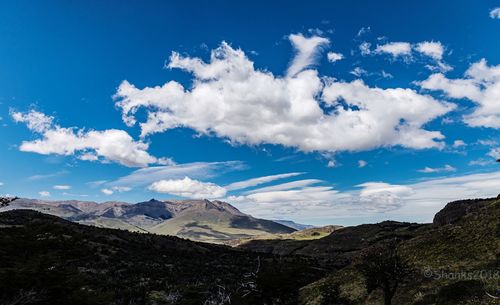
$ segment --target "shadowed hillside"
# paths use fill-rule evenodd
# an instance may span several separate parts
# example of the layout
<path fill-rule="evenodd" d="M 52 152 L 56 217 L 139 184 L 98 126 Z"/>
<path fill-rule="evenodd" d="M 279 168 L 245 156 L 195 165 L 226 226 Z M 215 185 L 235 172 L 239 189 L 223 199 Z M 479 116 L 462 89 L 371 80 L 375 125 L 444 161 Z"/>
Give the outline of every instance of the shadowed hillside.
<path fill-rule="evenodd" d="M 75 224 L 56 217 L 29 210 L 16 210 L 0 213 L 0 304 L 204 304 L 227 304 L 215 302 L 220 298 L 228 298 L 235 304 L 296 304 L 298 295 L 298 289 L 325 274 L 325 269 L 318 266 L 315 260 L 296 257 L 277 257 L 231 249 L 227 247 L 193 242 L 173 237 L 148 234 L 139 234 L 121 230 L 106 229 Z"/>

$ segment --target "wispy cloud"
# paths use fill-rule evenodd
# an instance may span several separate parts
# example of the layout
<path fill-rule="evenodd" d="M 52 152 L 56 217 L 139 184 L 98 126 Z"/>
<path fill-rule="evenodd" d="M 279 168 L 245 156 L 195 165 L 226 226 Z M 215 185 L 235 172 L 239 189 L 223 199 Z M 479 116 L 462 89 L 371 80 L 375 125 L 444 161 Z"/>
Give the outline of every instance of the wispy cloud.
<path fill-rule="evenodd" d="M 38 174 L 30 176 L 27 179 L 31 181 L 42 180 L 57 177 L 69 174 L 69 171 L 65 170 L 62 170 L 54 173 L 42 174 Z"/>
<path fill-rule="evenodd" d="M 457 169 L 452 166 L 447 164 L 442 167 L 434 168 L 429 167 L 425 167 L 422 169 L 417 170 L 417 172 L 424 173 L 432 173 L 449 172 L 453 172 Z"/>
<path fill-rule="evenodd" d="M 500 19 L 500 7 L 495 7 L 497 8 L 492 9 L 489 13 L 490 18 L 495 19 Z"/>
<path fill-rule="evenodd" d="M 58 190 L 68 190 L 72 188 L 70 185 L 55 185 L 54 184 L 53 189 Z"/>
<path fill-rule="evenodd" d="M 296 182 L 303 183 L 305 187 L 292 188 L 276 186 L 276 190 L 269 189 L 245 195 L 228 197 L 229 202 L 233 203 L 243 211 L 259 217 L 276 219 L 281 218 L 306 221 L 322 224 L 334 223 L 347 224 L 353 224 L 377 220 L 394 219 L 392 220 L 430 222 L 435 214 L 448 202 L 466 198 L 478 198 L 493 197 L 497 195 L 500 189 L 500 171 L 487 173 L 473 174 L 433 179 L 411 184 L 392 184 L 384 182 L 368 182 L 358 185 L 359 190 L 337 191 L 331 186 L 313 186 L 305 182 Z"/>
<path fill-rule="evenodd" d="M 304 174 L 305 173 L 297 172 L 292 172 L 294 173 L 289 173 L 273 175 L 265 176 L 261 177 L 253 178 L 247 180 L 236 182 L 230 184 L 225 187 L 228 190 L 236 190 L 243 189 L 278 180 L 296 176 Z"/>
<path fill-rule="evenodd" d="M 138 169 L 130 174 L 109 182 L 104 185 L 109 186 L 127 186 L 131 187 L 149 185 L 154 182 L 167 179 L 182 179 L 187 176 L 193 179 L 206 179 L 232 171 L 236 171 L 246 169 L 247 167 L 245 163 L 241 161 L 224 161 L 222 162 L 198 162 L 172 165 L 162 166 L 157 166 Z"/>
<path fill-rule="evenodd" d="M 288 76 L 293 76 L 314 64 L 318 54 L 324 46 L 328 44 L 329 40 L 325 38 L 317 36 L 305 37 L 301 34 L 289 34 L 289 39 L 293 46 L 296 50 L 296 54 L 289 67 L 287 73 Z"/>

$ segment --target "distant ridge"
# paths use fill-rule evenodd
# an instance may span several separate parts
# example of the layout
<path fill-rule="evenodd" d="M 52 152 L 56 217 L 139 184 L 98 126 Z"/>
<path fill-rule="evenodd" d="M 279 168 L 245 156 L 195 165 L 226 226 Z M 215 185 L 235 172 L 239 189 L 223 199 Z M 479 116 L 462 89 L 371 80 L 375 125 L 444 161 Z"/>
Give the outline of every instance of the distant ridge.
<path fill-rule="evenodd" d="M 229 203 L 216 200 L 186 200 L 162 201 L 154 199 L 134 204 L 124 202 L 112 201 L 101 203 L 86 201 L 69 200 L 63 201 L 54 201 L 20 198 L 16 198 L 3 207 L 0 211 L 19 209 L 29 209 L 56 216 L 78 223 L 108 228 L 124 229 L 130 231 L 154 233 L 164 235 L 172 235 L 193 240 L 217 243 L 224 243 L 231 240 L 261 236 L 271 236 L 275 234 L 286 234 L 297 230 L 289 226 L 268 220 L 259 219 L 243 213 Z"/>

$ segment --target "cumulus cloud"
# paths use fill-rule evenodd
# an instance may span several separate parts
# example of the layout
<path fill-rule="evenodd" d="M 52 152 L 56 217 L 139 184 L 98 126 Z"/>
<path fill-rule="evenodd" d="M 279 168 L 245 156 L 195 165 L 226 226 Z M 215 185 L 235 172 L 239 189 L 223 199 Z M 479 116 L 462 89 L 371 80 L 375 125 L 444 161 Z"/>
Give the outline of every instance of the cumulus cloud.
<path fill-rule="evenodd" d="M 495 19 L 500 19 L 500 7 L 498 7 L 493 9 L 492 9 L 489 14 L 490 18 Z"/>
<path fill-rule="evenodd" d="M 48 116 L 36 111 L 32 110 L 26 113 L 11 111 L 11 115 L 14 121 L 25 123 L 30 130 L 41 135 L 41 139 L 30 141 L 23 141 L 19 148 L 23 152 L 32 152 L 45 155 L 53 154 L 66 156 L 75 155 L 82 160 L 94 161 L 99 160 L 106 162 L 112 161 L 130 167 L 143 167 L 153 163 L 163 162 L 167 159 L 158 159 L 152 156 L 147 152 L 148 144 L 140 141 L 136 141 L 126 132 L 122 130 L 112 129 L 100 131 L 79 129 L 75 128 L 65 128 L 53 123 L 53 117 Z"/>
<path fill-rule="evenodd" d="M 451 66 L 442 61 L 445 49 L 441 42 L 429 41 L 424 41 L 419 43 L 415 45 L 415 50 L 420 53 L 431 58 L 435 61 L 434 64 L 427 64 L 425 67 L 432 71 L 439 71 L 443 73 L 453 70 Z"/>
<path fill-rule="evenodd" d="M 70 185 L 55 185 L 54 184 L 53 189 L 60 190 L 68 190 L 72 188 Z"/>
<path fill-rule="evenodd" d="M 500 65 L 494 66 L 489 66 L 484 58 L 483 59 L 471 65 L 465 73 L 463 78 L 455 79 L 449 79 L 441 73 L 432 74 L 425 80 L 418 83 L 423 89 L 443 91 L 448 97 L 460 99 L 465 98 L 473 101 L 476 105 L 472 113 L 468 114 L 463 117 L 464 122 L 472 127 L 488 127 L 498 129 L 500 128 L 500 93 Z"/>
<path fill-rule="evenodd" d="M 425 41 L 418 43 L 415 48 L 417 51 L 436 60 L 441 60 L 443 56 L 444 52 L 444 48 L 442 44 L 440 42 L 430 41 Z"/>
<path fill-rule="evenodd" d="M 208 64 L 199 58 L 183 57 L 173 52 L 167 67 L 181 69 L 194 75 L 192 89 L 187 89 L 174 80 L 160 86 L 140 89 L 126 81 L 122 82 L 115 96 L 117 106 L 121 109 L 124 122 L 131 126 L 137 122 L 135 114 L 140 107 L 148 110 L 148 116 L 145 122 L 140 123 L 142 137 L 178 127 L 190 128 L 201 134 L 218 136 L 236 144 L 256 145 L 265 143 L 297 148 L 303 152 L 319 151 L 324 152 L 369 150 L 379 147 L 400 146 L 417 149 L 443 147 L 441 132 L 425 130 L 422 126 L 453 109 L 452 105 L 405 88 L 395 88 L 385 89 L 367 86 L 360 80 L 349 83 L 336 81 L 330 78 L 320 77 L 317 70 L 307 68 L 314 49 L 327 42 L 318 38 L 312 42 L 299 38 L 297 45 L 303 44 L 292 62 L 292 72 L 281 78 L 267 71 L 257 70 L 242 50 L 233 48 L 224 41 L 219 48 L 212 51 Z M 327 113 L 319 106 L 323 101 L 333 110 Z"/>
<path fill-rule="evenodd" d="M 314 64 L 318 54 L 323 46 L 329 44 L 329 39 L 317 36 L 305 37 L 301 34 L 289 34 L 289 39 L 293 46 L 296 50 L 296 55 L 292 61 L 289 68 L 287 72 L 288 76 L 293 76 Z"/>
<path fill-rule="evenodd" d="M 50 192 L 46 191 L 41 191 L 38 193 L 40 197 L 49 197 L 51 195 Z"/>
<path fill-rule="evenodd" d="M 11 115 L 14 121 L 17 122 L 25 123 L 29 129 L 33 131 L 38 133 L 42 133 L 48 130 L 52 127 L 54 118 L 52 116 L 48 116 L 42 113 L 32 110 L 26 113 L 17 112 L 11 110 Z"/>
<path fill-rule="evenodd" d="M 188 177 L 184 177 L 184 179 L 178 179 L 162 180 L 152 183 L 147 189 L 160 193 L 164 193 L 178 196 L 182 197 L 198 199 L 205 198 L 209 199 L 220 198 L 225 196 L 227 191 L 226 189 L 213 183 L 205 182 L 194 180 Z"/>
<path fill-rule="evenodd" d="M 368 163 L 364 160 L 359 160 L 358 163 L 358 167 L 361 168 L 365 167 Z"/>
<path fill-rule="evenodd" d="M 412 48 L 410 43 L 406 42 L 392 42 L 382 45 L 377 45 L 377 46 L 375 50 L 376 53 L 384 53 L 389 54 L 394 58 L 402 56 L 407 56 L 411 55 L 411 50 Z"/>
<path fill-rule="evenodd" d="M 448 172 L 452 172 L 456 171 L 456 168 L 447 164 L 442 167 L 437 168 L 425 167 L 422 169 L 417 170 L 418 172 L 423 173 L 433 173 Z"/>
<path fill-rule="evenodd" d="M 329 62 L 333 63 L 337 61 L 342 60 L 344 58 L 343 54 L 334 52 L 328 52 L 327 54 L 327 58 Z"/>

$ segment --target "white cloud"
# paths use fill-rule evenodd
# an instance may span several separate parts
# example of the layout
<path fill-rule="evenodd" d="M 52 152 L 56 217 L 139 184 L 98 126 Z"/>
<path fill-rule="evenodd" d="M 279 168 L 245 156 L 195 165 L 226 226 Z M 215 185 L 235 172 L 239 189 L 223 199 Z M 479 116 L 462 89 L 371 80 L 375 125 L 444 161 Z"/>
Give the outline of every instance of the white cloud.
<path fill-rule="evenodd" d="M 236 190 L 243 189 L 278 180 L 296 176 L 303 174 L 304 173 L 296 172 L 292 172 L 294 173 L 289 173 L 273 175 L 266 176 L 254 178 L 242 181 L 232 183 L 224 187 L 228 190 Z"/>
<path fill-rule="evenodd" d="M 412 48 L 410 43 L 406 42 L 392 42 L 382 45 L 377 45 L 377 46 L 375 50 L 376 53 L 384 53 L 389 54 L 395 58 L 401 56 L 407 56 L 411 55 L 411 50 Z"/>
<path fill-rule="evenodd" d="M 111 195 L 116 192 L 122 193 L 123 192 L 127 192 L 133 189 L 131 187 L 121 186 L 112 186 L 114 187 L 100 189 L 102 190 L 100 191 L 106 195 Z"/>
<path fill-rule="evenodd" d="M 53 154 L 66 156 L 75 155 L 80 159 L 94 161 L 100 159 L 105 162 L 113 161 L 129 167 L 143 167 L 153 163 L 157 163 L 159 159 L 152 156 L 147 152 L 148 144 L 140 141 L 134 141 L 132 137 L 126 132 L 122 130 L 112 129 L 102 131 L 78 129 L 74 128 L 64 128 L 52 123 L 54 118 L 46 116 L 42 113 L 32 110 L 27 113 L 11 111 L 11 115 L 16 122 L 21 122 L 26 123 L 27 127 L 34 132 L 41 134 L 43 138 L 32 141 L 23 141 L 19 149 L 25 152 L 32 152 L 45 155 Z M 162 158 L 160 161 L 165 162 Z"/>
<path fill-rule="evenodd" d="M 424 41 L 419 43 L 415 46 L 415 50 L 420 53 L 431 58 L 435 61 L 435 64 L 427 64 L 425 67 L 432 71 L 437 71 L 445 73 L 454 69 L 451 66 L 442 61 L 443 56 L 445 49 L 441 42 L 429 41 Z"/>
<path fill-rule="evenodd" d="M 494 66 L 488 66 L 487 61 L 483 59 L 471 65 L 464 75 L 464 78 L 456 79 L 448 79 L 441 73 L 437 73 L 430 76 L 425 80 L 418 83 L 424 89 L 443 91 L 448 97 L 460 99 L 466 98 L 472 101 L 477 105 L 471 113 L 463 117 L 464 122 L 472 127 L 487 127 L 500 129 L 500 103 L 497 102 L 500 100 L 500 65 Z"/>
<path fill-rule="evenodd" d="M 468 145 L 462 140 L 455 140 L 453 143 L 453 147 L 457 148 L 462 147 Z"/>
<path fill-rule="evenodd" d="M 496 159 L 500 159 L 500 146 L 499 148 L 495 148 L 491 149 L 488 153 L 488 156 L 490 156 Z"/>
<path fill-rule="evenodd" d="M 329 62 L 333 63 L 337 61 L 342 60 L 344 58 L 343 54 L 334 52 L 328 52 L 327 54 L 327 58 Z"/>
<path fill-rule="evenodd" d="M 393 78 L 393 75 L 392 74 L 387 72 L 383 70 L 381 72 L 381 76 L 384 78 L 389 79 Z"/>
<path fill-rule="evenodd" d="M 368 73 L 367 72 L 365 69 L 364 69 L 360 67 L 356 67 L 351 71 L 349 73 L 357 77 L 360 77 Z"/>
<path fill-rule="evenodd" d="M 95 180 L 97 181 L 92 181 L 85 183 L 88 185 L 93 188 L 100 186 L 106 183 L 107 182 L 109 181 L 107 180 Z"/>
<path fill-rule="evenodd" d="M 358 31 L 357 35 L 358 37 L 370 32 L 371 31 L 371 27 L 369 26 L 365 27 L 363 27 Z"/>
<path fill-rule="evenodd" d="M 442 60 L 442 59 L 444 52 L 444 46 L 440 43 L 442 42 L 428 41 L 425 41 L 418 43 L 415 48 L 417 51 L 436 60 Z"/>
<path fill-rule="evenodd" d="M 362 55 L 364 56 L 372 54 L 371 53 L 371 43 L 367 42 L 364 42 L 360 44 L 359 47 L 361 54 Z"/>
<path fill-rule="evenodd" d="M 72 188 L 70 185 L 55 185 L 54 184 L 53 189 L 60 190 L 68 190 Z"/>
<path fill-rule="evenodd" d="M 53 124 L 53 116 L 48 116 L 42 113 L 32 110 L 26 113 L 16 112 L 11 109 L 10 113 L 13 119 L 17 123 L 25 123 L 29 129 L 38 133 L 43 133 L 51 128 Z"/>
<path fill-rule="evenodd" d="M 181 179 L 186 176 L 196 179 L 206 179 L 228 172 L 242 170 L 246 168 L 246 164 L 241 161 L 225 161 L 223 162 L 199 162 L 161 166 L 156 166 L 138 169 L 126 176 L 121 177 L 114 181 L 109 182 L 105 185 L 114 186 L 125 186 L 132 187 L 148 185 L 156 181 L 168 179 Z"/>
<path fill-rule="evenodd" d="M 117 107 L 121 108 L 124 121 L 131 126 L 136 122 L 135 112 L 142 107 L 148 110 L 148 119 L 140 124 L 142 136 L 178 127 L 188 127 L 201 134 L 214 135 L 227 139 L 232 143 L 254 145 L 266 143 L 294 147 L 304 152 L 317 151 L 324 152 L 369 150 L 377 147 L 402 146 L 415 149 L 442 147 L 443 135 L 437 131 L 426 131 L 422 126 L 453 109 L 452 105 L 441 102 L 427 95 L 422 95 L 411 89 L 401 88 L 386 89 L 369 87 L 359 80 L 350 83 L 340 82 L 319 76 L 318 71 L 309 69 L 301 72 L 292 77 L 278 77 L 267 71 L 255 70 L 253 63 L 247 58 L 242 50 L 232 48 L 225 42 L 220 47 L 212 51 L 211 61 L 207 64 L 198 58 L 182 57 L 176 53 L 171 56 L 168 67 L 181 69 L 194 74 L 192 89 L 185 89 L 179 82 L 171 81 L 161 86 L 139 89 L 125 81 L 120 85 L 115 97 Z M 321 97 L 334 111 L 326 114 L 320 106 Z"/>
<path fill-rule="evenodd" d="M 365 167 L 367 164 L 368 163 L 364 160 L 359 160 L 358 163 L 358 167 L 361 168 Z"/>
<path fill-rule="evenodd" d="M 330 168 L 335 168 L 337 165 L 335 161 L 336 160 L 329 160 L 327 164 L 327 167 Z"/>
<path fill-rule="evenodd" d="M 498 7 L 493 9 L 492 9 L 489 14 L 490 18 L 495 19 L 500 19 L 500 7 Z"/>
<path fill-rule="evenodd" d="M 40 191 L 38 194 L 42 197 L 49 197 L 51 195 L 50 192 L 46 191 Z"/>
<path fill-rule="evenodd" d="M 112 195 L 114 193 L 113 190 L 105 188 L 100 190 L 102 191 L 101 192 L 106 195 Z"/>
<path fill-rule="evenodd" d="M 65 175 L 69 173 L 70 172 L 66 170 L 62 170 L 54 173 L 30 175 L 27 179 L 31 181 L 32 181 L 48 179 L 60 176 Z"/>
<path fill-rule="evenodd" d="M 288 69 L 287 74 L 289 76 L 294 76 L 300 72 L 314 64 L 318 54 L 321 50 L 321 48 L 329 44 L 329 39 L 317 36 L 305 37 L 301 34 L 291 34 L 288 38 L 297 52 Z"/>
<path fill-rule="evenodd" d="M 225 196 L 227 191 L 226 189 L 213 183 L 206 182 L 202 182 L 197 180 L 193 180 L 188 177 L 183 178 L 185 179 L 172 180 L 174 179 L 166 180 L 161 180 L 153 183 L 147 188 L 153 191 L 160 193 L 165 193 L 182 197 L 199 199 L 202 198 L 211 199 L 216 198 L 220 198 Z"/>
<path fill-rule="evenodd" d="M 454 106 L 450 104 L 445 104 L 438 101 L 429 96 L 421 95 L 410 89 L 397 88 L 391 89 L 371 88 L 367 86 L 360 79 L 349 83 L 343 82 L 333 82 L 323 90 L 323 97 L 325 102 L 331 105 L 337 105 L 337 101 L 341 99 L 349 105 L 359 108 L 359 110 L 349 109 L 338 109 L 338 114 L 335 121 L 330 125 L 330 135 L 332 130 L 342 131 L 343 137 L 335 139 L 336 143 L 330 145 L 341 147 L 345 150 L 357 151 L 369 149 L 375 147 L 400 145 L 404 147 L 419 149 L 426 148 L 440 148 L 444 146 L 441 140 L 445 137 L 438 131 L 428 131 L 421 128 L 425 123 L 450 111 Z"/>
<path fill-rule="evenodd" d="M 495 146 L 499 143 L 495 140 L 489 139 L 481 139 L 476 142 L 479 144 L 484 146 L 488 146 L 490 147 Z"/>
<path fill-rule="evenodd" d="M 431 222 L 435 213 L 445 206 L 448 202 L 461 199 L 493 197 L 497 195 L 500 188 L 500 171 L 481 174 L 472 174 L 454 177 L 433 179 L 412 184 L 396 185 L 383 182 L 368 182 L 358 185 L 359 190 L 339 192 L 328 186 L 312 186 L 306 183 L 304 187 L 289 189 L 285 187 L 278 191 L 265 191 L 248 194 L 244 196 L 231 196 L 227 198 L 228 202 L 233 203 L 245 213 L 249 213 L 258 217 L 276 219 L 284 218 L 289 219 L 307 221 L 318 224 L 356 224 L 390 219 L 404 221 Z"/>
<path fill-rule="evenodd" d="M 473 166 L 485 166 L 489 165 L 494 164 L 494 161 L 490 160 L 492 159 L 478 158 L 480 159 L 472 160 L 468 163 L 468 165 Z"/>
<path fill-rule="evenodd" d="M 2 182 L 0 182 L 0 186 L 3 186 L 5 184 Z"/>
<path fill-rule="evenodd" d="M 252 194 L 266 192 L 277 191 L 281 191 L 295 189 L 300 189 L 306 187 L 323 182 L 322 180 L 314 179 L 305 179 L 303 180 L 298 180 L 271 186 L 265 187 L 260 188 L 246 192 L 246 194 Z"/>
<path fill-rule="evenodd" d="M 445 166 L 438 168 L 425 167 L 425 168 L 417 170 L 418 172 L 425 173 L 432 173 L 449 172 L 453 172 L 457 169 L 447 164 Z"/>
<path fill-rule="evenodd" d="M 453 70 L 453 67 L 447 64 L 442 61 L 438 61 L 434 64 L 429 64 L 425 65 L 426 68 L 433 72 L 440 72 L 445 73 L 449 71 Z"/>
<path fill-rule="evenodd" d="M 259 217 L 275 218 L 279 218 L 283 216 L 302 213 L 307 214 L 309 210 L 320 214 L 324 206 L 332 206 L 333 200 L 338 192 L 330 186 L 315 186 L 313 185 L 322 182 L 321 180 L 311 179 L 306 180 L 300 180 L 269 187 L 258 189 L 244 195 L 236 196 L 229 196 L 226 200 L 239 206 L 246 212 Z"/>
<path fill-rule="evenodd" d="M 358 185 L 358 187 L 363 187 L 359 193 L 359 202 L 364 209 L 375 212 L 385 212 L 398 209 L 402 206 L 403 202 L 401 197 L 412 194 L 413 191 L 410 186 L 394 185 L 382 182 L 368 182 Z"/>

